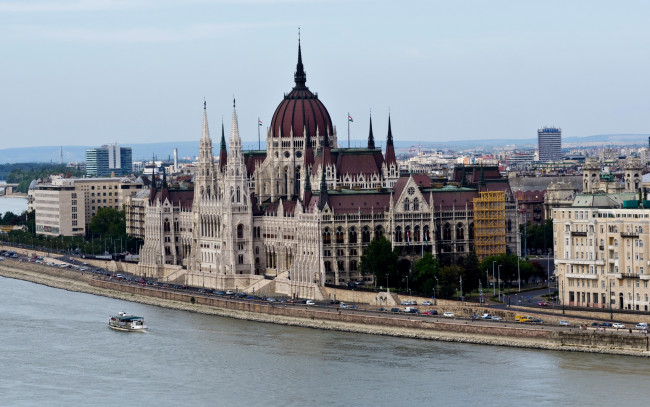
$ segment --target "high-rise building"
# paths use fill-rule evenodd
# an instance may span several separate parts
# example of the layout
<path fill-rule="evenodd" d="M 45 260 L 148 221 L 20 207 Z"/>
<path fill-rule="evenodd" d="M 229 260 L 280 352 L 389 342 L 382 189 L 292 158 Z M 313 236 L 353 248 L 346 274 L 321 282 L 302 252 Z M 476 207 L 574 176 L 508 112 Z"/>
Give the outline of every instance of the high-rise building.
<path fill-rule="evenodd" d="M 97 177 L 108 176 L 114 173 L 117 175 L 124 175 L 132 173 L 132 151 L 130 147 L 121 147 L 115 143 L 109 145 L 105 145 L 99 148 L 95 148 L 86 150 L 86 175 L 89 177 Z"/>
<path fill-rule="evenodd" d="M 544 162 L 556 162 L 562 160 L 562 154 L 561 129 L 553 127 L 544 127 L 538 130 L 538 139 L 539 161 Z"/>

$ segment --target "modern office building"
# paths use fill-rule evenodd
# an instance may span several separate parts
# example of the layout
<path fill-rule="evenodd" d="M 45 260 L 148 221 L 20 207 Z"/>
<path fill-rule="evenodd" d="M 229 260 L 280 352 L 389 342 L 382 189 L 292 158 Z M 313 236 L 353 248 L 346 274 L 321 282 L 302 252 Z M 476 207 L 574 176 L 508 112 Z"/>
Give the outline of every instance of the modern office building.
<path fill-rule="evenodd" d="M 101 147 L 86 150 L 86 175 L 89 177 L 100 177 L 109 176 L 114 173 L 116 175 L 127 175 L 132 173 L 132 149 L 129 147 L 121 147 L 116 144 L 109 144 Z"/>
<path fill-rule="evenodd" d="M 544 127 L 538 130 L 538 139 L 539 161 L 542 162 L 556 162 L 562 160 L 562 152 L 561 129 L 553 127 Z"/>

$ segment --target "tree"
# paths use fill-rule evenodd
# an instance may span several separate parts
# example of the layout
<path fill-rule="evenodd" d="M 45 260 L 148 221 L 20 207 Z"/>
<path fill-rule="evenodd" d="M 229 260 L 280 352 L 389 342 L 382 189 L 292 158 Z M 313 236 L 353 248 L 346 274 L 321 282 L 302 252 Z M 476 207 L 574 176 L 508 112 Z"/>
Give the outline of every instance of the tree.
<path fill-rule="evenodd" d="M 482 276 L 478 265 L 478 258 L 473 251 L 463 258 L 463 286 L 465 292 L 470 292 L 478 288 L 479 282 Z"/>
<path fill-rule="evenodd" d="M 386 281 L 386 274 L 389 274 L 389 283 L 394 286 L 402 279 L 397 275 L 396 266 L 398 258 L 397 253 L 393 250 L 390 242 L 383 236 L 374 240 L 364 249 L 359 266 L 362 274 L 373 274 L 375 277 L 375 281 L 379 282 Z"/>
<path fill-rule="evenodd" d="M 104 208 L 100 208 L 92 219 L 88 227 L 88 232 L 106 237 L 118 238 L 126 235 L 125 211 L 119 211 L 113 208 L 107 207 Z"/>
<path fill-rule="evenodd" d="M 452 298 L 455 294 L 459 287 L 460 283 L 460 279 L 463 271 L 461 267 L 457 265 L 444 266 L 440 271 L 440 276 L 439 280 L 440 286 L 440 297 L 445 298 Z"/>
<path fill-rule="evenodd" d="M 423 257 L 418 260 L 414 264 L 413 271 L 410 278 L 414 290 L 427 295 L 434 293 L 434 289 L 437 288 L 436 279 L 439 275 L 440 267 L 438 260 L 430 253 L 425 253 Z"/>

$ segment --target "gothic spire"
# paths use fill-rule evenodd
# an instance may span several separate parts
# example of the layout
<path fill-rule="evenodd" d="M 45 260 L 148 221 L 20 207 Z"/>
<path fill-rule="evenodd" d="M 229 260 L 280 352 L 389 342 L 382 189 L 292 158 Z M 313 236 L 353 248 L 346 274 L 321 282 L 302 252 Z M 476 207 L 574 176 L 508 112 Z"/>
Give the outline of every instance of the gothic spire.
<path fill-rule="evenodd" d="M 370 114 L 369 134 L 368 139 L 368 149 L 375 149 L 374 136 L 373 137 L 372 122 L 372 118 Z"/>
<path fill-rule="evenodd" d="M 306 88 L 306 74 L 304 70 L 303 61 L 302 63 L 301 49 L 300 38 L 299 36 L 298 59 L 296 71 L 294 75 L 295 84 L 296 84 L 295 88 L 299 89 L 302 88 Z"/>
<path fill-rule="evenodd" d="M 327 185 L 325 172 L 325 168 L 323 166 L 322 171 L 320 189 L 319 199 L 318 203 L 318 207 L 321 211 L 328 202 L 328 189 Z"/>
<path fill-rule="evenodd" d="M 222 172 L 224 170 L 223 169 L 227 163 L 227 153 L 225 137 L 225 132 L 224 128 L 223 119 L 222 120 L 222 132 L 221 139 L 220 152 L 219 167 Z"/>
<path fill-rule="evenodd" d="M 387 165 L 396 164 L 396 160 L 393 142 L 393 138 L 392 134 L 390 113 L 389 115 L 388 126 L 388 132 L 386 146 L 385 161 Z"/>

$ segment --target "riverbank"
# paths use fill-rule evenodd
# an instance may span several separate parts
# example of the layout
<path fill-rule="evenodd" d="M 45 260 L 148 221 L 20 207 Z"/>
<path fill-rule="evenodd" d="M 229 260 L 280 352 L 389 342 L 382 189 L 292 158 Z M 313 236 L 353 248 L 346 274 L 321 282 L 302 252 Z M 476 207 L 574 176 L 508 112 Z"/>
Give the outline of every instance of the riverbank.
<path fill-rule="evenodd" d="M 442 341 L 551 350 L 574 351 L 639 356 L 650 356 L 647 336 L 606 335 L 582 331 L 555 331 L 541 327 L 525 327 L 485 326 L 466 321 L 453 321 L 417 318 L 396 318 L 385 315 L 363 315 L 327 309 L 320 309 L 304 306 L 282 306 L 259 303 L 235 301 L 222 298 L 205 297 L 179 292 L 166 291 L 133 285 L 127 285 L 97 279 L 95 275 L 48 267 L 40 264 L 9 261 L 0 263 L 0 276 L 24 280 L 56 288 L 187 311 L 252 321 L 349 332 Z"/>

